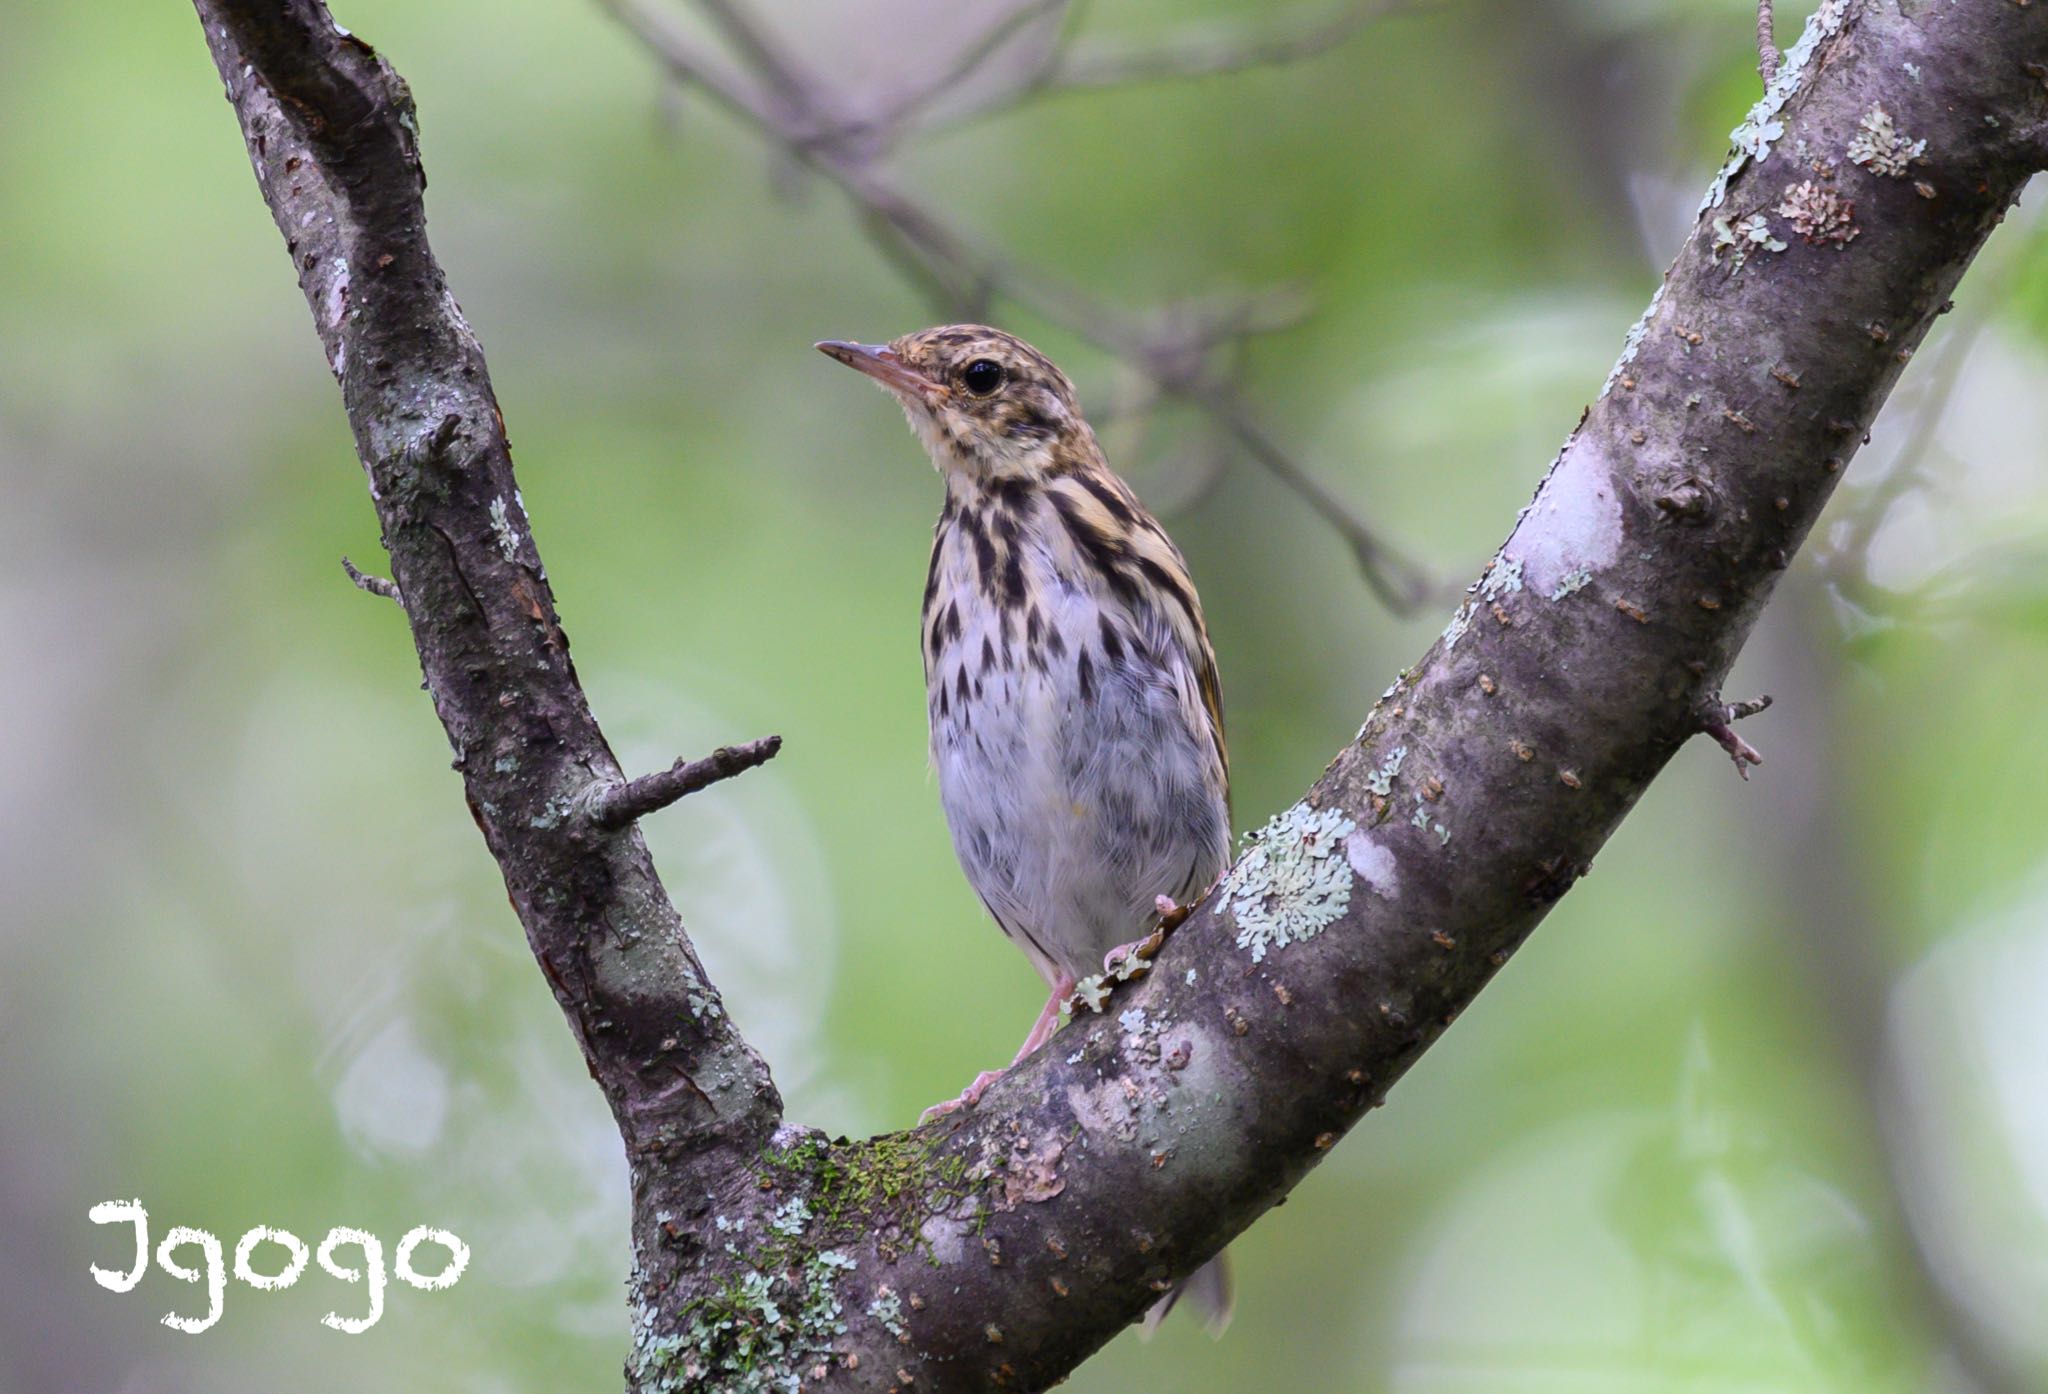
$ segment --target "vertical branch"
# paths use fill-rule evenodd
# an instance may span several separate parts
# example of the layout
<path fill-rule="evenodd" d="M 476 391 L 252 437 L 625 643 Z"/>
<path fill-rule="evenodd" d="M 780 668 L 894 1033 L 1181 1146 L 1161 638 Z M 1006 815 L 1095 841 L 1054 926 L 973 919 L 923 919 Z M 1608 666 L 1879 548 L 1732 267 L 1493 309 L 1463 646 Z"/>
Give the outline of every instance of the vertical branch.
<path fill-rule="evenodd" d="M 523 505 L 483 353 L 450 294 L 427 239 L 412 101 L 406 85 L 367 43 L 338 29 L 319 0 L 195 0 L 205 36 L 241 125 L 261 192 L 281 230 L 343 398 L 391 557 L 395 597 L 401 596 L 428 689 L 449 737 L 471 810 L 498 865 L 530 943 L 631 1148 L 748 1146 L 776 1125 L 781 1109 L 766 1068 L 726 1018 L 631 822 L 589 810 L 635 810 L 645 794 L 613 797 L 625 781 L 580 688 Z"/>

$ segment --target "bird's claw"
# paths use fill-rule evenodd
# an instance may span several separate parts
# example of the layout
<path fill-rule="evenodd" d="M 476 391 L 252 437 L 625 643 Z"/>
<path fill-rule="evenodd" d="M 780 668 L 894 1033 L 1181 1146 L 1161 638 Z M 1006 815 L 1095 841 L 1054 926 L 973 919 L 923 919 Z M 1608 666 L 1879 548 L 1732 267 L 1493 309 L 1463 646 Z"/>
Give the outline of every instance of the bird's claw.
<path fill-rule="evenodd" d="M 1192 914 L 1195 904 L 1182 905 L 1165 895 L 1155 896 L 1154 906 L 1159 919 L 1154 929 L 1142 938 L 1113 948 L 1104 956 L 1102 973 L 1078 981 L 1064 1002 L 1070 1015 L 1085 1009 L 1100 1012 L 1106 1003 L 1110 990 L 1115 984 L 1140 978 L 1150 972 L 1153 960 L 1168 935 Z"/>
<path fill-rule="evenodd" d="M 992 1084 L 1002 1077 L 1003 1070 L 981 1071 L 975 1079 L 957 1098 L 940 1102 L 926 1109 L 920 1116 L 919 1121 L 921 1125 L 965 1107 L 973 1107 Z"/>
<path fill-rule="evenodd" d="M 1150 969 L 1152 959 L 1164 942 L 1168 926 L 1162 925 L 1143 938 L 1113 948 L 1104 956 L 1102 976 L 1106 980 L 1125 981 L 1144 976 Z"/>

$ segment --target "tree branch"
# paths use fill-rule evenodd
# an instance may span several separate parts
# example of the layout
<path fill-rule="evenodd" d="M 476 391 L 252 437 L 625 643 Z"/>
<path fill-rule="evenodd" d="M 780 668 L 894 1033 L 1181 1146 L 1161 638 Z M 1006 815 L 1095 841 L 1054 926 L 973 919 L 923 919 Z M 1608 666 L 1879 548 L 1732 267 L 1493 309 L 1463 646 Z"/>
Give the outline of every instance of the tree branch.
<path fill-rule="evenodd" d="M 1757 111 L 1610 380 L 1436 645 L 1395 683 L 1305 798 L 1273 819 L 1220 886 L 1163 945 L 1156 966 L 1006 1076 L 976 1107 L 912 1132 L 849 1143 L 785 1125 L 765 1068 L 720 1010 L 631 825 L 606 833 L 569 814 L 623 779 L 581 697 L 517 493 L 482 358 L 427 249 L 404 85 L 367 47 L 334 31 L 316 0 L 196 0 L 268 202 L 284 231 L 349 410 L 428 682 L 478 819 L 532 943 L 620 1124 L 634 1168 L 634 1389 L 1037 1390 L 1062 1376 L 1279 1199 L 1395 1084 L 1570 887 L 1664 764 L 1692 735 L 1752 624 L 1928 325 L 2043 154 L 2048 6 L 1972 0 L 1937 6 L 1827 0 Z M 1873 106 L 1921 147 L 1866 166 Z"/>
<path fill-rule="evenodd" d="M 592 792 L 626 783 L 584 700 L 522 504 L 482 351 L 449 293 L 427 241 L 411 94 L 369 45 L 338 30 L 318 0 L 195 0 L 206 38 L 240 122 L 261 191 L 279 225 L 344 399 L 430 694 L 452 744 L 472 813 L 500 867 L 531 944 L 635 1155 L 650 1145 L 752 1156 L 780 1109 L 765 1066 L 729 1024 L 634 829 L 600 830 L 571 815 Z"/>

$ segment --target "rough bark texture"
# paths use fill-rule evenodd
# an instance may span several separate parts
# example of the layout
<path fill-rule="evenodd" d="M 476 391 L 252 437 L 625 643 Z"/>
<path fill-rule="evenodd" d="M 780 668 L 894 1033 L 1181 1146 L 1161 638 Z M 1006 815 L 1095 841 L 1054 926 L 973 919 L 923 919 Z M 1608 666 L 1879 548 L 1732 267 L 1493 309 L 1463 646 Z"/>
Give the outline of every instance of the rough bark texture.
<path fill-rule="evenodd" d="M 1721 715 L 1716 686 L 1901 370 L 1983 240 L 2044 158 L 2048 7 L 2009 0 L 1828 1 L 1786 61 L 1611 379 L 1443 638 L 1388 691 L 1304 800 L 1277 816 L 1141 980 L 1123 985 L 967 1111 L 915 1132 L 850 1143 L 785 1125 L 766 1069 L 725 1018 L 633 829 L 604 830 L 622 777 L 580 693 L 521 506 L 482 358 L 426 247 L 409 99 L 395 74 L 311 0 L 197 0 L 197 8 L 347 403 L 421 659 L 478 821 L 539 959 L 618 1118 L 634 1170 L 636 1338 L 627 1377 L 635 1389 L 1040 1389 L 1072 1368 L 1288 1191 L 1412 1064 L 1571 885 L 1674 750 Z"/>

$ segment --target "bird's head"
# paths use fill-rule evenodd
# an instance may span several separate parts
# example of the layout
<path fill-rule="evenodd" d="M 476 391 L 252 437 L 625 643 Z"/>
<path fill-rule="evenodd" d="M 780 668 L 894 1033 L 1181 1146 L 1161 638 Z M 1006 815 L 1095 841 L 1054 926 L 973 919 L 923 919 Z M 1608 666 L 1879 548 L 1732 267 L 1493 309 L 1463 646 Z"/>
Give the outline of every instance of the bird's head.
<path fill-rule="evenodd" d="M 1100 456 L 1092 434 L 1081 414 L 1071 381 L 1042 354 L 1015 336 L 981 325 L 949 325 L 909 334 L 882 345 L 826 340 L 815 345 L 823 353 L 870 376 L 896 396 L 941 473 L 978 482 L 1040 479 Z"/>

